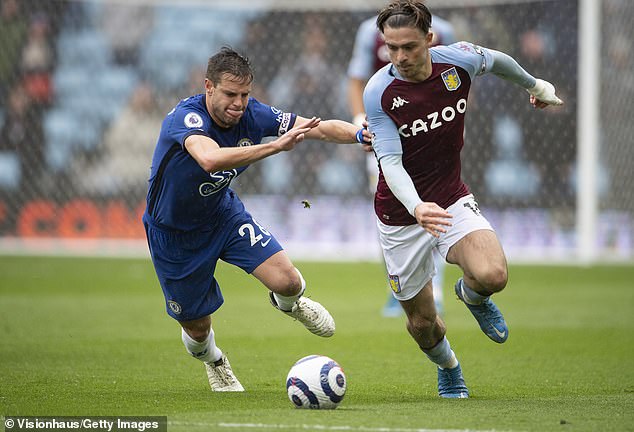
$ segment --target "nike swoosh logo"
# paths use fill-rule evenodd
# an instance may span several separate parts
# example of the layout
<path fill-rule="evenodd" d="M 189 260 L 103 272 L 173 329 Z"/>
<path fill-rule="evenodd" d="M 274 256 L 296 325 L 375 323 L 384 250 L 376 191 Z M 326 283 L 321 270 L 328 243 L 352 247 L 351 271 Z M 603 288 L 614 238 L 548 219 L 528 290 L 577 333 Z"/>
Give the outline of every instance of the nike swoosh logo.
<path fill-rule="evenodd" d="M 262 248 L 263 247 L 266 247 L 271 240 L 271 237 L 269 237 L 266 241 L 261 243 Z"/>
<path fill-rule="evenodd" d="M 500 332 L 495 326 L 491 325 L 491 326 L 498 337 L 503 338 L 505 337 L 506 333 L 506 331 Z"/>

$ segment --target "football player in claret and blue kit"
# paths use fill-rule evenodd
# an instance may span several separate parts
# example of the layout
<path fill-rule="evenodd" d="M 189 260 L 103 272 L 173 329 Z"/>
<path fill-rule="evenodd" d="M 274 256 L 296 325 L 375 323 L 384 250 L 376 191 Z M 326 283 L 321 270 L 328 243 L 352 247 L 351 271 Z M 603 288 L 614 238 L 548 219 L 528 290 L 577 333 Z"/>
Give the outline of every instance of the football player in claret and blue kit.
<path fill-rule="evenodd" d="M 390 62 L 389 56 L 382 33 L 378 29 L 376 23 L 376 15 L 363 21 L 359 26 L 356 33 L 352 56 L 349 63 L 347 72 L 348 82 L 348 96 L 349 108 L 353 117 L 353 123 L 359 126 L 364 124 L 366 116 L 363 105 L 363 93 L 366 83 L 373 74 Z M 433 16 L 430 31 L 433 35 L 432 40 L 432 46 L 441 45 L 446 45 L 456 42 L 454 29 L 451 23 L 437 16 Z M 437 312 L 442 316 L 443 304 L 443 279 L 445 264 L 444 259 L 434 250 L 435 274 L 432 281 L 433 294 Z M 386 317 L 400 317 L 404 311 L 390 288 L 388 298 L 382 310 L 382 315 Z M 378 178 L 378 164 L 373 154 L 368 153 L 366 168 L 368 176 L 370 192 L 374 195 Z"/>
<path fill-rule="evenodd" d="M 436 249 L 450 263 L 459 265 L 463 273 L 455 285 L 455 292 L 474 316 L 483 332 L 496 343 L 506 342 L 509 332 L 504 317 L 490 297 L 505 288 L 508 279 L 506 258 L 495 232 L 480 210 L 468 187 L 461 179 L 461 160 L 468 95 L 472 81 L 481 74 L 490 73 L 523 87 L 529 94 L 529 102 L 537 108 L 562 104 L 552 84 L 532 76 L 512 58 L 504 53 L 465 42 L 459 42 L 446 46 L 432 47 L 431 13 L 423 3 L 413 0 L 397 0 L 380 10 L 376 25 L 383 34 L 391 62 L 373 75 L 364 91 L 364 106 L 373 140 L 372 147 L 379 162 L 380 173 L 374 202 L 380 241 L 391 285 L 407 316 L 407 329 L 420 348 L 438 368 L 438 393 L 443 398 L 466 398 L 469 394 L 460 365 L 446 337 L 445 323 L 435 312 L 431 282 L 433 271 L 432 249 Z"/>
<path fill-rule="evenodd" d="M 205 80 L 205 92 L 182 100 L 164 119 L 152 161 L 146 210 L 143 219 L 151 256 L 165 299 L 167 313 L 180 323 L 182 341 L 190 354 L 204 363 L 212 391 L 244 391 L 243 387 L 234 374 L 225 354 L 217 347 L 210 317 L 224 303 L 220 287 L 214 276 L 218 259 L 234 265 L 254 276 L 269 289 L 270 300 L 274 307 L 300 322 L 312 333 L 324 337 L 330 337 L 335 331 L 334 319 L 320 303 L 304 297 L 306 283 L 274 236 L 253 218 L 230 186 L 232 180 L 246 170 L 250 164 L 283 151 L 290 151 L 305 138 L 344 143 L 370 142 L 370 135 L 367 130 L 340 120 L 309 119 L 269 106 L 250 97 L 253 79 L 253 73 L 248 59 L 229 48 L 224 48 L 209 59 Z M 263 137 L 278 137 L 270 142 L 262 143 Z"/>

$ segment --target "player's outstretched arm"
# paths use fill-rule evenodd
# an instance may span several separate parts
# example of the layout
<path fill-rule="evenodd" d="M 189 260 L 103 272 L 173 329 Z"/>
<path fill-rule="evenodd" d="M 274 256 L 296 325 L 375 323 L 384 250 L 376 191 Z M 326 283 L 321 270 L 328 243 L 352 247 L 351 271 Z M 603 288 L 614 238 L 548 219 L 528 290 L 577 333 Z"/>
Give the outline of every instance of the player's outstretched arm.
<path fill-rule="evenodd" d="M 321 122 L 320 118 L 313 117 L 310 119 L 303 119 L 298 118 L 293 128 L 275 140 L 270 143 L 279 152 L 292 150 L 296 144 L 304 140 L 308 133 L 318 127 Z"/>
<path fill-rule="evenodd" d="M 371 140 L 371 135 L 366 128 L 360 128 L 351 123 L 340 120 L 323 120 L 317 127 L 313 128 L 306 134 L 306 138 L 345 144 L 352 143 L 370 144 Z M 304 118 L 297 116 L 297 122 L 301 122 L 305 120 Z"/>
<path fill-rule="evenodd" d="M 500 77 L 515 83 L 525 88 L 530 95 L 530 103 L 538 108 L 544 108 L 550 105 L 558 106 L 563 104 L 562 100 L 556 96 L 555 87 L 550 83 L 544 80 L 535 78 L 522 68 L 513 58 L 506 54 L 501 52 L 488 49 L 492 57 L 493 61 L 490 71 Z"/>
<path fill-rule="evenodd" d="M 221 147 L 211 138 L 201 135 L 190 135 L 185 142 L 185 146 L 188 152 L 204 170 L 211 173 L 245 166 L 280 152 L 292 150 L 296 144 L 302 141 L 308 132 L 319 124 L 320 119 L 314 117 L 310 119 L 304 119 L 292 129 L 277 139 L 267 143 L 252 146 L 238 147 Z"/>

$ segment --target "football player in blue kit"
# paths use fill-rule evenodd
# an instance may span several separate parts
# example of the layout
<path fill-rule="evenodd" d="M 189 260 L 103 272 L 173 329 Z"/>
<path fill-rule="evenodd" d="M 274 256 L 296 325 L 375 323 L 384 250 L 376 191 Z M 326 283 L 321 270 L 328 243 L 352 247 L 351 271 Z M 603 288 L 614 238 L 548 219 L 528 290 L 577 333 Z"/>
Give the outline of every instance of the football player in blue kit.
<path fill-rule="evenodd" d="M 239 267 L 256 278 L 269 289 L 270 300 L 274 307 L 300 322 L 312 333 L 324 337 L 332 336 L 335 330 L 334 320 L 322 305 L 303 296 L 307 284 L 274 236 L 255 220 L 232 189 L 229 184 L 252 163 L 283 151 L 290 151 L 305 138 L 344 143 L 370 142 L 370 136 L 367 130 L 339 120 L 308 119 L 264 104 L 249 96 L 252 88 L 253 74 L 249 60 L 226 46 L 209 59 L 205 80 L 205 92 L 182 100 L 164 119 L 152 161 L 146 210 L 143 217 L 151 257 L 165 298 L 167 313 L 181 324 L 182 340 L 188 352 L 205 364 L 210 386 L 213 391 L 244 391 L 243 387 L 234 374 L 226 357 L 216 344 L 210 316 L 223 304 L 223 297 L 214 273 L 219 259 Z M 262 143 L 263 137 L 278 137 L 270 142 Z"/>
<path fill-rule="evenodd" d="M 438 366 L 438 394 L 445 398 L 465 398 L 469 396 L 460 365 L 446 337 L 445 323 L 435 312 L 431 282 L 434 266 L 431 250 L 435 249 L 450 263 L 457 264 L 464 274 L 455 285 L 455 292 L 474 316 L 483 332 L 496 343 L 507 341 L 508 328 L 502 314 L 490 297 L 505 288 L 508 279 L 506 257 L 493 229 L 480 210 L 468 187 L 461 179 L 461 153 L 464 143 L 464 124 L 471 81 L 482 74 L 492 73 L 527 90 L 530 104 L 538 108 L 564 103 L 556 96 L 553 85 L 529 74 L 512 58 L 504 53 L 465 42 L 432 48 L 431 13 L 423 3 L 413 0 L 396 0 L 385 7 L 377 16 L 377 26 L 383 34 L 391 63 L 375 73 L 364 90 L 364 106 L 373 140 L 372 146 L 380 166 L 375 202 L 379 238 L 393 291 L 405 311 L 409 333 L 428 358 Z"/>

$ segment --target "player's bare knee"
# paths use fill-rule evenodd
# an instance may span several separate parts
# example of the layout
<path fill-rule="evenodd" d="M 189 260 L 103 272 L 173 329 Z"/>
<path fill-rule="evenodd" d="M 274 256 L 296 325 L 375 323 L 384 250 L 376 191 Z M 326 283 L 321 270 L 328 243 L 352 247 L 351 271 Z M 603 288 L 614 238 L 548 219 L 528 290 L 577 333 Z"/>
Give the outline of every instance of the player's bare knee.
<path fill-rule="evenodd" d="M 209 317 L 205 317 L 193 321 L 179 322 L 185 331 L 190 337 L 198 342 L 206 341 L 210 333 L 211 325 L 211 321 Z"/>
<path fill-rule="evenodd" d="M 296 269 L 293 267 L 284 270 L 279 273 L 277 285 L 273 291 L 280 295 L 285 296 L 293 296 L 299 294 L 302 288 L 302 284 L 300 276 Z"/>
<path fill-rule="evenodd" d="M 434 318 L 426 317 L 412 319 L 408 319 L 407 328 L 413 338 L 422 350 L 430 349 L 436 345 L 446 334 L 446 328 L 443 321 L 437 315 Z"/>
<path fill-rule="evenodd" d="M 198 342 L 204 342 L 208 337 L 210 332 L 210 328 L 195 327 L 193 328 L 185 328 L 185 330 L 189 336 L 193 339 Z"/>
<path fill-rule="evenodd" d="M 506 286 L 508 279 L 508 273 L 506 267 L 498 267 L 490 270 L 481 281 L 481 282 L 490 293 L 496 293 L 502 291 Z"/>
<path fill-rule="evenodd" d="M 417 316 L 409 316 L 406 324 L 408 332 L 416 339 L 419 337 L 427 338 L 433 331 L 436 324 L 436 316 L 417 315 Z"/>

